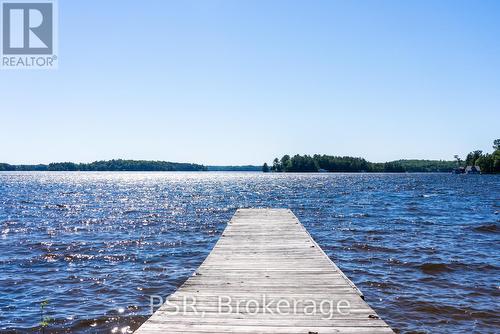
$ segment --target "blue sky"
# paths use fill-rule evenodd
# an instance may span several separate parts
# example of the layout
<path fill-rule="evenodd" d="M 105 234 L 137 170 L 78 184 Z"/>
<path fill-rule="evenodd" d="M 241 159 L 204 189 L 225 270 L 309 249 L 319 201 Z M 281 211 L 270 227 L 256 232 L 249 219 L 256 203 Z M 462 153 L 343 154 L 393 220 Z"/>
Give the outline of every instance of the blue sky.
<path fill-rule="evenodd" d="M 86 162 L 103 159 L 122 158 L 197 162 L 207 164 L 260 164 L 282 154 L 309 153 L 361 156 L 375 162 L 406 158 L 452 159 L 454 154 L 464 155 L 475 148 L 491 151 L 492 141 L 500 136 L 500 1 L 305 1 L 81 1 L 59 0 L 59 69 L 54 71 L 0 71 L 0 161 L 15 163 L 66 161 Z"/>

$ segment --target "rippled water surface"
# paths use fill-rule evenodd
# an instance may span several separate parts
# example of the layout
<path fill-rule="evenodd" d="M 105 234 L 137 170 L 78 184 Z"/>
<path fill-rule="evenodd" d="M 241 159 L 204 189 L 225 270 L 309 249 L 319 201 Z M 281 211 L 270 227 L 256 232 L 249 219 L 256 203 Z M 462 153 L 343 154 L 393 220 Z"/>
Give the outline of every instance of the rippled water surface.
<path fill-rule="evenodd" d="M 402 333 L 500 333 L 500 176 L 431 174 L 276 174 L 242 173 L 0 173 L 0 332 L 39 331 L 41 301 L 49 300 L 45 313 L 55 319 L 45 332 L 121 333 L 134 330 L 146 319 L 149 312 L 149 295 L 156 294 L 166 296 L 174 291 L 204 260 L 237 208 L 256 207 L 282 207 L 292 209 L 325 251 L 364 293 L 367 301 L 393 328 Z"/>

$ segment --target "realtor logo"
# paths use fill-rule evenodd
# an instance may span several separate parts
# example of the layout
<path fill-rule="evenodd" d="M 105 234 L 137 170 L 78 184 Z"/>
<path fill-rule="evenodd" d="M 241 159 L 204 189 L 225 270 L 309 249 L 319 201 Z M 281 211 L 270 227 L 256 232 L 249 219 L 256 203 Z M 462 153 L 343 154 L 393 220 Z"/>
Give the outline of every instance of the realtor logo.
<path fill-rule="evenodd" d="M 48 1 L 36 2 L 36 0 L 32 2 L 8 1 L 2 2 L 1 10 L 2 24 L 2 68 L 55 68 L 57 57 L 54 53 L 55 49 L 56 35 L 55 5 L 54 1 Z"/>

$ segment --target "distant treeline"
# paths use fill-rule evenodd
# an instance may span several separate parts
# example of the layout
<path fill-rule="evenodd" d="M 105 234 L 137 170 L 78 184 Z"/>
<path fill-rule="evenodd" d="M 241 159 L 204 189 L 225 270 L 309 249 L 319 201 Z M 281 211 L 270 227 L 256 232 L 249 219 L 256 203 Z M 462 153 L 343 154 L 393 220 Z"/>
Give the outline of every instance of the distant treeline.
<path fill-rule="evenodd" d="M 206 166 L 198 164 L 160 161 L 130 160 L 119 159 L 106 161 L 97 161 L 90 163 L 77 163 L 67 162 L 31 165 L 12 165 L 0 162 L 0 171 L 257 171 L 261 170 L 265 172 L 318 172 L 322 171 L 331 172 L 450 172 L 459 167 L 472 166 L 479 166 L 482 173 L 500 173 L 500 139 L 496 139 L 493 146 L 494 151 L 490 154 L 477 150 L 468 154 L 465 161 L 455 155 L 455 161 L 433 160 L 399 160 L 383 163 L 373 163 L 359 157 L 320 155 L 293 155 L 295 156 L 284 155 L 281 159 L 275 158 L 271 166 L 266 163 L 261 167 L 249 165 L 241 166 Z"/>
<path fill-rule="evenodd" d="M 90 163 L 75 163 L 71 162 L 51 163 L 47 165 L 13 165 L 2 163 L 0 163 L 0 171 L 206 171 L 207 167 L 198 164 L 184 163 L 179 163 L 160 161 L 127 160 L 117 159 L 119 160 L 97 161 Z"/>
<path fill-rule="evenodd" d="M 262 167 L 260 166 L 248 165 L 245 165 L 241 166 L 207 166 L 207 170 L 210 171 L 261 171 Z"/>
<path fill-rule="evenodd" d="M 41 164 L 33 165 L 13 165 L 5 163 L 0 163 L 0 171 L 48 171 L 48 165 Z"/>
<path fill-rule="evenodd" d="M 271 167 L 266 164 L 262 167 L 263 171 L 286 172 L 317 172 L 321 171 L 332 172 L 451 172 L 456 166 L 456 162 L 452 161 L 430 160 L 400 160 L 383 163 L 373 163 L 358 157 L 319 155 L 295 155 L 291 157 L 285 154 L 281 159 L 275 158 Z"/>
<path fill-rule="evenodd" d="M 465 161 L 465 166 L 479 166 L 482 173 L 490 174 L 491 173 L 500 173 L 500 139 L 496 139 L 493 143 L 493 147 L 494 151 L 490 154 L 488 153 L 484 153 L 480 150 L 473 151 L 468 154 Z M 463 166 L 463 162 L 458 156 L 454 156 L 459 166 Z"/>
<path fill-rule="evenodd" d="M 399 160 L 383 163 L 373 163 L 358 157 L 319 155 L 295 155 L 292 157 L 288 155 L 284 155 L 281 159 L 275 158 L 271 167 L 266 162 L 261 169 L 265 172 L 317 172 L 321 171 L 332 172 L 451 172 L 459 167 L 472 166 L 479 166 L 483 174 L 500 173 L 500 139 L 496 139 L 493 144 L 494 152 L 490 154 L 477 150 L 468 154 L 465 161 L 461 160 L 458 156 L 455 156 L 455 161 L 431 160 Z"/>

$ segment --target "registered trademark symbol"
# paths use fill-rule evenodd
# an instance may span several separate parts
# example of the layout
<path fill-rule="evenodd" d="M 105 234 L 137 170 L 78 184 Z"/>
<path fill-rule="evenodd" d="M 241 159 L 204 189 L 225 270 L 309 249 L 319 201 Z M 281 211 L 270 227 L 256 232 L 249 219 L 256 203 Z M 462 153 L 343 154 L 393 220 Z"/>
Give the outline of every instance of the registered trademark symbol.
<path fill-rule="evenodd" d="M 51 58 L 53 58 L 53 60 L 57 60 L 57 56 L 55 55 Z"/>

